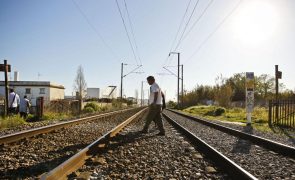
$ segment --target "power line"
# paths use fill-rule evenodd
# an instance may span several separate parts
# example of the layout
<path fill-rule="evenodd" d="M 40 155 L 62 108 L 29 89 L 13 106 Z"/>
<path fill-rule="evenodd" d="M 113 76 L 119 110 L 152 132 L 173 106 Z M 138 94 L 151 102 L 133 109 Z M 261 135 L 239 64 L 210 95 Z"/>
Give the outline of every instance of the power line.
<path fill-rule="evenodd" d="M 132 34 L 135 46 L 137 55 L 138 57 L 138 59 L 140 63 L 141 65 L 142 63 L 139 53 L 137 43 L 134 32 L 133 28 L 134 30 L 133 26 L 130 16 L 126 1 L 124 0 L 125 7 L 127 14 L 127 16 L 128 18 L 131 31 L 131 35 Z"/>
<path fill-rule="evenodd" d="M 239 0 L 239 1 L 235 6 L 230 12 L 230 13 L 225 16 L 224 18 L 215 28 L 204 40 L 188 59 L 184 62 L 184 64 L 188 62 L 190 60 L 191 60 L 194 55 L 199 52 L 199 51 L 205 44 L 218 30 L 225 22 L 233 13 L 239 6 L 241 4 L 242 0 Z"/>
<path fill-rule="evenodd" d="M 193 29 L 195 26 L 200 20 L 208 9 L 213 2 L 215 0 L 211 0 L 207 5 L 206 7 L 201 14 L 193 24 L 188 31 L 184 36 L 182 42 L 184 40 Z"/>
<path fill-rule="evenodd" d="M 129 43 L 132 50 L 133 55 L 136 62 L 137 65 L 138 63 L 137 58 L 135 52 L 135 51 L 132 44 L 129 33 L 126 26 L 125 21 L 122 14 L 121 9 L 119 5 L 118 0 L 116 0 L 116 3 L 118 8 L 119 14 L 120 12 L 121 19 L 123 23 L 126 34 L 128 38 Z"/>
<path fill-rule="evenodd" d="M 78 3 L 74 0 L 72 0 L 73 3 L 78 10 L 78 11 L 82 16 L 85 20 L 86 22 L 95 33 L 97 36 L 109 50 L 114 57 L 115 60 L 116 58 L 116 61 L 120 63 L 118 56 L 117 56 L 113 50 L 107 43 L 104 39 L 102 35 L 100 34 L 96 28 L 91 22 L 87 16 L 84 12 L 80 7 Z"/>
<path fill-rule="evenodd" d="M 197 1 L 194 7 L 192 12 L 191 13 L 189 18 L 186 24 L 179 40 L 175 48 L 174 49 L 175 52 L 179 46 L 181 42 L 185 32 L 192 17 L 193 16 L 197 6 L 199 4 L 199 0 L 197 0 Z"/>
<path fill-rule="evenodd" d="M 171 45 L 169 53 L 170 52 L 171 52 L 177 38 L 181 28 L 184 22 L 185 17 L 188 11 L 191 1 L 192 0 L 190 0 L 188 4 L 187 5 L 185 12 L 182 17 L 182 19 L 179 25 L 177 32 L 173 41 Z M 169 55 L 167 55 L 167 57 L 165 61 L 164 62 L 163 66 L 164 66 L 169 58 Z"/>

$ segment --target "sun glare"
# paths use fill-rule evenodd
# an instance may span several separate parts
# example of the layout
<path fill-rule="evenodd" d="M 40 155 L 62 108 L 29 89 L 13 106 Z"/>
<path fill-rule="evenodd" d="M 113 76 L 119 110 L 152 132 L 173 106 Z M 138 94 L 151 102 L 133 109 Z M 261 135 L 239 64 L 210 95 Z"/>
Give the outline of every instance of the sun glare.
<path fill-rule="evenodd" d="M 253 1 L 245 1 L 240 7 L 235 15 L 234 19 L 233 28 L 235 38 L 236 38 L 243 43 L 253 46 L 260 45 L 267 40 L 273 37 L 276 31 L 277 27 L 278 16 L 275 8 L 268 1 L 258 0 Z"/>

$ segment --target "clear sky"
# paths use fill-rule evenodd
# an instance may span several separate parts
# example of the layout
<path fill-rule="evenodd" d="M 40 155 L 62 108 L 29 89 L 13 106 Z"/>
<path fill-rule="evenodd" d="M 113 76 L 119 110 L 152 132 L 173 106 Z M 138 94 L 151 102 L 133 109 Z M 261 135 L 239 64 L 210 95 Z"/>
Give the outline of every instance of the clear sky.
<path fill-rule="evenodd" d="M 77 67 L 81 64 L 83 66 L 88 87 L 105 87 L 109 85 L 120 85 L 120 62 L 136 64 L 124 28 L 115 0 L 28 0 L 24 1 L 16 0 L 0 0 L 0 60 L 7 59 L 12 66 L 12 70 L 19 70 L 21 80 L 38 80 L 38 74 L 42 74 L 39 79 L 51 81 L 62 84 L 66 87 L 66 94 L 72 94 L 72 89 Z M 295 89 L 295 56 L 294 52 L 295 42 L 295 0 L 289 0 L 227 0 L 214 0 L 194 28 L 183 40 L 177 50 L 181 53 L 181 63 L 184 63 L 185 89 L 191 89 L 198 84 L 214 84 L 215 77 L 221 73 L 227 77 L 235 73 L 252 71 L 256 74 L 266 73 L 274 75 L 274 65 L 278 64 L 283 73 L 282 82 L 290 89 Z M 156 73 L 165 72 L 162 64 L 175 66 L 177 61 L 176 55 L 165 61 L 187 6 L 190 0 L 126 0 L 132 23 L 139 54 L 143 67 L 138 71 L 143 71 L 143 74 L 130 74 L 124 80 L 124 93 L 128 96 L 134 96 L 136 89 L 140 90 L 141 82 L 149 75 L 154 75 L 159 84 L 166 93 L 169 99 L 175 98 L 177 78 L 173 76 L 161 76 Z M 210 1 L 206 0 L 200 0 L 188 24 L 186 33 L 202 13 Z M 118 0 L 128 29 L 130 31 L 128 19 L 123 0 Z M 187 22 L 197 0 L 192 0 L 190 5 L 181 30 Z M 135 67 L 130 65 L 125 67 L 126 73 Z M 108 46 L 101 40 L 98 34 L 102 36 Z M 145 84 L 146 92 L 149 87 Z M 176 73 L 175 68 L 170 69 Z M 210 38 L 206 38 L 211 34 Z"/>

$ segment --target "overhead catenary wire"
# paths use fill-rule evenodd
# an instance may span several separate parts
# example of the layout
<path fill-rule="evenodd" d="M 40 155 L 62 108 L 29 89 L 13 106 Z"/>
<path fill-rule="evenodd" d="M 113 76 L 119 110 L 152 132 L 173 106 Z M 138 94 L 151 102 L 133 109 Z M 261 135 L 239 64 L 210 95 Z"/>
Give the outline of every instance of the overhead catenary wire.
<path fill-rule="evenodd" d="M 191 4 L 191 0 L 190 0 L 187 5 L 186 9 L 183 15 L 180 23 L 176 34 L 173 41 L 172 42 L 170 49 L 169 53 L 170 52 L 171 52 L 175 43 L 176 40 L 178 36 L 180 31 L 185 19 L 187 13 L 190 5 Z M 167 55 L 167 57 L 164 62 L 163 66 L 166 64 L 169 58 L 169 55 Z"/>
<path fill-rule="evenodd" d="M 193 24 L 188 31 L 184 36 L 182 40 L 182 41 L 187 38 L 190 33 L 198 23 L 200 20 L 204 15 L 210 6 L 213 2 L 215 0 L 211 0 L 207 5 L 204 10 L 203 10 L 201 14 Z"/>
<path fill-rule="evenodd" d="M 214 29 L 201 43 L 198 47 L 189 58 L 185 61 L 184 62 L 183 64 L 185 64 L 193 58 L 205 44 L 218 30 L 226 21 L 235 11 L 240 5 L 243 0 L 239 0 L 239 1 L 234 7 L 222 20 Z"/>
<path fill-rule="evenodd" d="M 78 3 L 74 0 L 72 0 L 73 4 L 74 4 L 78 11 L 85 20 L 86 22 L 89 26 L 94 32 L 97 36 L 107 48 L 110 52 L 116 61 L 120 63 L 119 59 L 115 52 L 113 50 L 108 44 L 103 37 L 99 32 L 96 27 L 92 24 L 90 20 L 84 12 L 80 7 Z"/>
<path fill-rule="evenodd" d="M 142 64 L 142 62 L 139 52 L 137 42 L 135 36 L 133 25 L 132 21 L 131 20 L 128 8 L 126 1 L 127 0 L 124 0 L 125 10 L 126 8 L 127 16 L 128 18 L 131 31 L 131 33 L 133 37 L 134 42 L 137 55 L 138 59 L 140 64 Z"/>
<path fill-rule="evenodd" d="M 175 48 L 174 47 L 174 51 L 176 51 L 180 44 L 184 35 L 184 33 L 185 33 L 188 26 L 191 20 L 191 19 L 193 16 L 195 12 L 196 8 L 199 3 L 200 0 L 196 0 L 198 1 L 196 2 L 192 11 L 186 24 L 184 28 L 177 44 Z"/>
<path fill-rule="evenodd" d="M 127 37 L 132 51 L 134 58 L 134 59 L 136 62 L 136 64 L 139 64 L 137 60 L 137 57 L 135 53 L 134 47 L 133 47 L 129 33 L 124 19 L 122 13 L 121 9 L 119 5 L 118 0 L 115 0 L 117 5 L 118 10 L 123 24 Z"/>

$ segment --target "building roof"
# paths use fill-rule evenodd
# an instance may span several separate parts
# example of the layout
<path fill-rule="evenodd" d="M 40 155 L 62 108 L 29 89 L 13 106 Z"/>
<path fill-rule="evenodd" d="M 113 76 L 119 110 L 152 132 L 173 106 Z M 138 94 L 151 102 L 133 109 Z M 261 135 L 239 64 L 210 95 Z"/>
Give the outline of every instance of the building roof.
<path fill-rule="evenodd" d="M 48 87 L 60 89 L 64 89 L 66 88 L 62 85 L 57 84 L 49 81 L 9 81 L 9 86 L 15 86 L 13 87 L 20 86 L 29 86 L 44 87 Z M 5 84 L 5 82 L 4 81 L 0 81 L 0 86 L 4 86 Z"/>

